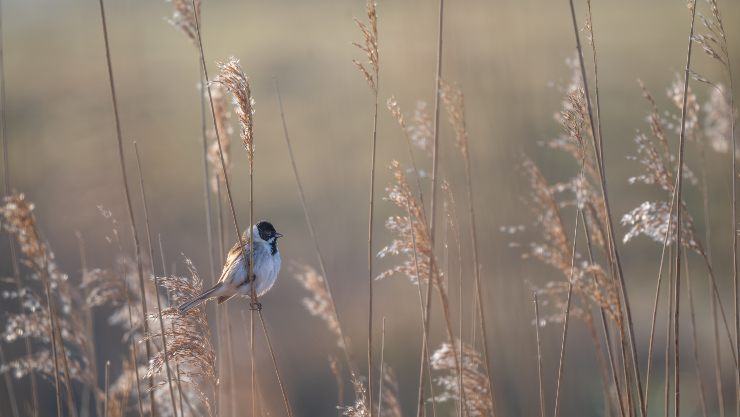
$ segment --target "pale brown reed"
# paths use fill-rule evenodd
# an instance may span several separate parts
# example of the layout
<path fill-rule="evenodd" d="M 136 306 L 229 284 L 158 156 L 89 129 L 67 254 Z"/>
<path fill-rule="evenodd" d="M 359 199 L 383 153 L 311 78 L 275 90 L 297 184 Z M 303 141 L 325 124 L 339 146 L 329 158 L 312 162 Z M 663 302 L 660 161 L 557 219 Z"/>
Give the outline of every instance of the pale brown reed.
<path fill-rule="evenodd" d="M 341 371 L 339 361 L 337 357 L 330 355 L 328 359 L 330 369 L 335 381 L 337 388 L 337 404 L 341 406 L 344 402 L 344 382 Z M 342 411 L 340 407 L 338 407 L 338 415 L 341 416 L 342 415 Z"/>
<path fill-rule="evenodd" d="M 227 172 L 229 171 L 231 163 L 231 137 L 234 133 L 230 120 L 231 113 L 226 102 L 224 87 L 220 84 L 214 84 L 211 89 L 214 106 L 214 113 L 216 117 L 216 127 L 208 133 L 208 138 L 211 142 L 207 151 L 207 160 L 211 165 L 210 182 L 212 191 L 215 193 L 220 186 L 216 182 L 223 184 L 223 171 L 220 164 L 218 144 L 216 142 L 216 129 L 218 130 L 224 157 Z"/>
<path fill-rule="evenodd" d="M 367 387 L 369 404 L 373 404 L 374 379 L 373 358 L 373 298 L 374 294 L 373 285 L 374 278 L 373 271 L 373 248 L 375 188 L 376 159 L 379 93 L 379 62 L 377 18 L 377 13 L 375 0 L 367 0 L 366 8 L 367 24 L 354 17 L 354 21 L 362 33 L 364 44 L 352 43 L 359 49 L 364 52 L 367 58 L 368 69 L 366 65 L 355 59 L 352 61 L 365 78 L 373 93 L 374 101 L 371 160 L 370 165 L 370 180 L 368 222 L 368 249 L 367 253 L 368 269 L 368 326 L 367 349 L 367 372 L 368 382 Z M 375 414 L 371 406 L 369 410 L 371 417 Z"/>
<path fill-rule="evenodd" d="M 99 0 L 99 8 L 101 20 L 101 27 L 103 35 L 106 60 L 106 67 L 107 71 L 111 102 L 113 112 L 119 163 L 121 170 L 121 180 L 129 219 L 129 223 L 134 244 L 134 251 L 137 264 L 137 270 L 140 283 L 142 314 L 143 318 L 147 316 L 147 306 L 144 279 L 141 245 L 135 221 L 134 212 L 129 189 L 123 145 L 123 138 L 114 77 L 110 48 L 106 16 L 105 11 L 104 0 Z M 149 380 L 150 396 L 150 402 L 153 414 L 156 414 L 156 405 L 153 388 L 154 383 L 152 379 Z M 145 344 L 147 361 L 151 361 L 152 351 L 151 343 L 147 340 Z M 149 332 L 147 320 L 143 320 L 145 333 Z"/>
<path fill-rule="evenodd" d="M 344 341 L 337 318 L 331 307 L 331 300 L 326 285 L 325 278 L 318 273 L 315 269 L 308 265 L 293 263 L 291 266 L 294 271 L 294 277 L 310 295 L 310 297 L 303 297 L 302 303 L 310 315 L 320 318 L 325 324 L 327 328 L 336 339 L 337 346 L 344 349 Z"/>
<path fill-rule="evenodd" d="M 231 56 L 227 61 L 218 63 L 220 72 L 213 82 L 222 86 L 234 97 L 234 111 L 238 119 L 240 127 L 240 136 L 248 156 L 250 173 L 253 172 L 254 150 L 254 138 L 253 134 L 254 116 L 254 99 L 252 98 L 249 80 L 242 70 L 239 60 Z M 219 129 L 219 136 L 222 140 L 221 146 L 226 161 L 228 153 L 227 147 L 228 127 L 227 117 L 224 108 L 217 105 L 223 106 L 223 102 L 219 103 L 218 93 L 214 94 L 217 90 L 213 89 L 211 93 L 214 101 L 214 114 L 216 118 L 216 129 Z"/>
<path fill-rule="evenodd" d="M 464 344 L 460 347 L 460 341 L 456 341 L 457 346 L 463 353 L 462 371 L 464 372 L 462 397 L 460 392 L 459 377 L 456 363 L 458 358 L 450 343 L 445 342 L 434 352 L 430 359 L 432 369 L 440 373 L 435 379 L 441 390 L 437 395 L 436 400 L 440 402 L 452 400 L 465 402 L 468 416 L 473 417 L 493 416 L 493 404 L 490 399 L 484 361 L 480 353 L 471 346 Z"/>
<path fill-rule="evenodd" d="M 249 202 L 250 208 L 249 213 L 250 219 L 248 228 L 245 232 L 248 246 L 252 245 L 251 225 L 254 224 L 254 188 L 253 184 L 254 164 L 254 137 L 253 133 L 254 117 L 254 101 L 251 94 L 251 87 L 248 79 L 242 69 L 238 59 L 231 57 L 226 61 L 218 64 L 220 72 L 214 82 L 222 85 L 233 97 L 234 110 L 240 123 L 240 136 L 248 157 L 249 181 Z M 252 399 L 256 398 L 256 374 L 254 340 L 254 310 L 260 308 L 255 285 L 250 293 L 252 308 L 250 316 L 250 350 Z M 234 413 L 236 396 L 233 369 L 233 350 L 231 341 L 230 318 L 227 314 L 224 321 L 227 332 L 227 351 L 230 368 L 229 376 L 230 380 L 232 416 Z M 247 276 L 252 276 L 254 251 L 249 251 L 248 267 Z M 256 417 L 256 402 L 252 400 L 252 416 Z M 220 151 L 223 155 L 223 144 L 219 142 Z M 215 101 L 213 107 L 214 118 L 216 118 Z M 225 159 L 222 168 L 227 170 Z M 244 255 L 244 244 L 242 243 L 242 252 Z M 218 131 L 218 121 L 216 121 L 216 128 Z"/>
<path fill-rule="evenodd" d="M 722 66 L 729 84 L 729 90 L 726 95 L 726 99 L 729 103 L 729 110 L 727 119 L 730 125 L 727 134 L 728 140 L 732 142 L 730 148 L 732 197 L 731 201 L 732 217 L 732 244 L 733 266 L 733 291 L 734 311 L 735 343 L 733 354 L 736 360 L 735 379 L 736 390 L 740 390 L 740 364 L 738 360 L 740 356 L 740 283 L 738 275 L 739 266 L 738 253 L 738 235 L 736 231 L 738 222 L 737 203 L 737 150 L 735 130 L 736 122 L 736 111 L 734 101 L 733 80 L 730 54 L 724 25 L 717 0 L 708 0 L 711 11 L 711 17 L 699 16 L 706 31 L 705 34 L 693 35 L 693 40 L 699 44 L 707 55 Z M 736 415 L 740 417 L 740 395 L 736 395 Z M 704 81 L 703 77 L 697 76 L 693 78 Z"/>
<path fill-rule="evenodd" d="M 441 97 L 447 111 L 449 121 L 455 132 L 455 142 L 462 155 L 465 167 L 466 179 L 467 200 L 470 220 L 470 234 L 473 251 L 473 264 L 475 291 L 478 309 L 478 321 L 481 327 L 481 336 L 483 347 L 483 355 L 488 384 L 488 389 L 493 407 L 494 417 L 496 408 L 495 393 L 495 388 L 492 376 L 490 360 L 490 355 L 486 322 L 483 308 L 484 306 L 480 273 L 479 253 L 473 187 L 472 182 L 472 165 L 470 157 L 465 115 L 465 100 L 461 89 L 456 85 L 444 82 L 441 86 L 442 92 Z M 460 378 L 464 377 L 461 372 Z"/>
<path fill-rule="evenodd" d="M 381 392 L 382 396 L 382 406 L 380 407 L 378 415 L 381 417 L 403 417 L 401 407 L 399 389 L 399 384 L 394 371 L 392 367 L 386 363 L 383 368 L 382 373 L 383 384 Z"/>
<path fill-rule="evenodd" d="M 397 237 L 379 251 L 378 256 L 382 258 L 389 255 L 404 256 L 404 262 L 394 266 L 378 275 L 377 279 L 383 279 L 396 274 L 401 274 L 406 276 L 415 284 L 423 283 L 429 285 L 431 259 L 433 255 L 429 225 L 425 220 L 423 208 L 412 191 L 400 163 L 396 161 L 392 161 L 389 169 L 393 172 L 395 182 L 387 187 L 385 200 L 390 202 L 405 212 L 409 211 L 411 218 L 404 216 L 392 216 L 386 219 L 385 228 Z M 432 285 L 438 285 L 442 281 L 433 280 Z M 434 274 L 442 274 L 438 270 Z"/>
<path fill-rule="evenodd" d="M 426 356 L 429 310 L 431 295 L 431 287 L 436 288 L 442 305 L 446 335 L 450 341 L 455 339 L 450 313 L 449 303 L 443 273 L 439 270 L 437 261 L 433 252 L 433 243 L 431 226 L 424 220 L 423 209 L 411 190 L 399 161 L 392 161 L 390 167 L 396 181 L 385 189 L 388 196 L 384 198 L 408 214 L 404 216 L 391 216 L 386 221 L 386 229 L 396 235 L 390 244 L 381 249 L 378 256 L 383 257 L 390 255 L 400 255 L 406 258 L 403 262 L 381 273 L 376 279 L 386 278 L 396 274 L 404 274 L 415 284 L 426 283 L 428 290 L 426 296 L 426 301 L 422 301 L 422 307 L 426 310 L 422 315 L 424 325 L 422 355 Z M 421 364 L 423 371 L 425 362 L 422 357 Z M 455 362 L 459 365 L 458 356 L 455 356 Z M 456 351 L 456 347 L 451 344 L 451 350 Z M 423 386 L 424 378 L 420 382 L 420 387 Z M 458 365 L 458 371 L 463 372 Z"/>
<path fill-rule="evenodd" d="M 602 205 L 605 215 L 604 227 L 606 231 L 607 245 L 607 254 L 612 275 L 617 282 L 619 291 L 620 309 L 623 309 L 624 319 L 620 328 L 623 351 L 630 350 L 631 367 L 637 387 L 641 416 L 646 417 L 647 413 L 645 405 L 646 404 L 643 392 L 641 375 L 630 302 L 620 256 L 616 243 L 613 219 L 608 196 L 605 160 L 603 153 L 603 138 L 599 133 L 597 137 L 597 128 L 594 122 L 594 113 L 589 90 L 589 84 L 580 37 L 580 32 L 577 20 L 574 1 L 569 0 L 569 5 L 581 80 L 583 88 L 592 142 L 593 151 L 596 158 L 598 173 L 598 182 L 602 200 Z M 625 355 L 625 371 L 627 371 L 627 355 Z M 630 380 L 629 372 L 625 372 L 628 376 Z"/>
<path fill-rule="evenodd" d="M 170 397 L 171 411 L 175 417 L 178 415 L 174 390 L 172 383 L 172 373 L 167 354 L 167 346 L 166 335 L 164 331 L 164 323 L 161 315 L 162 307 L 161 298 L 158 293 L 159 289 L 159 284 L 154 265 L 154 251 L 151 234 L 151 228 L 143 174 L 138 146 L 136 141 L 133 142 L 134 147 L 136 163 L 139 179 L 140 192 L 144 211 L 146 238 L 149 251 L 149 265 L 155 292 L 154 297 L 156 301 L 156 309 L 162 341 L 161 345 L 165 359 L 166 376 Z"/>
<path fill-rule="evenodd" d="M 172 361 L 179 364 L 180 370 L 177 378 L 182 386 L 187 387 L 186 395 L 195 394 L 199 401 L 196 407 L 200 414 L 207 413 L 210 417 L 213 413 L 209 396 L 214 395 L 217 383 L 216 364 L 216 356 L 211 342 L 210 331 L 204 307 L 201 306 L 182 316 L 176 308 L 170 307 L 161 312 L 163 319 L 171 326 L 164 326 L 168 346 L 166 358 L 163 350 L 157 353 L 152 359 L 147 372 L 147 377 L 160 376 L 165 372 L 166 361 Z M 203 289 L 203 283 L 190 260 L 185 259 L 190 277 L 172 276 L 159 278 L 161 285 L 171 294 L 173 305 L 177 305 L 200 294 Z M 155 340 L 161 337 L 160 333 L 147 336 Z M 150 319 L 157 319 L 157 315 L 151 315 Z M 164 388 L 164 384 L 159 384 L 158 388 Z"/>
<path fill-rule="evenodd" d="M 549 185 L 537 166 L 530 159 L 524 159 L 523 168 L 529 177 L 531 194 L 530 199 L 530 207 L 536 217 L 536 224 L 542 235 L 542 241 L 530 243 L 528 252 L 524 254 L 525 259 L 531 257 L 553 267 L 561 273 L 565 281 L 557 280 L 549 282 L 540 291 L 540 295 L 547 295 L 553 298 L 549 304 L 557 312 L 552 315 L 543 315 L 543 320 L 547 322 L 562 322 L 565 303 L 561 296 L 568 293 L 568 281 L 572 282 L 574 292 L 582 297 L 584 301 L 593 303 L 605 311 L 610 319 L 617 323 L 621 320 L 616 287 L 602 266 L 597 263 L 585 262 L 572 265 L 573 249 L 561 216 L 561 204 L 555 197 L 555 187 Z M 573 306 L 570 314 L 577 318 L 586 319 L 585 312 L 579 307 Z"/>
<path fill-rule="evenodd" d="M 189 40 L 195 44 L 197 44 L 197 29 L 196 16 L 200 11 L 200 0 L 168 0 L 171 2 L 174 9 L 171 17 L 167 19 L 169 23 L 183 32 Z"/>
<path fill-rule="evenodd" d="M 72 379 L 77 380 L 97 391 L 96 379 L 91 371 L 89 346 L 84 318 L 81 309 L 71 308 L 82 301 L 77 298 L 77 292 L 71 287 L 68 276 L 58 269 L 53 253 L 46 243 L 41 240 L 36 220 L 33 213 L 34 205 L 27 200 L 23 194 L 15 194 L 4 198 L 4 205 L 0 207 L 0 215 L 4 221 L 1 226 L 15 238 L 23 258 L 22 262 L 31 272 L 29 282 L 41 283 L 46 299 L 45 304 L 34 288 L 28 285 L 12 296 L 21 298 L 24 310 L 8 317 L 2 337 L 7 343 L 24 336 L 42 340 L 46 343 L 51 340 L 51 353 L 47 350 L 38 351 L 31 356 L 27 356 L 7 362 L 1 372 L 8 372 L 11 368 L 15 376 L 19 378 L 31 372 L 37 372 L 54 377 L 57 390 L 61 390 L 57 377 L 63 375 L 69 413 L 73 417 L 76 413 L 72 392 Z M 50 367 L 52 361 L 54 366 Z"/>
<path fill-rule="evenodd" d="M 367 391 L 363 382 L 358 375 L 353 374 L 352 381 L 355 397 L 355 401 L 352 405 L 346 406 L 340 406 L 339 408 L 343 415 L 349 417 L 371 417 L 367 395 Z"/>
<path fill-rule="evenodd" d="M 684 73 L 683 94 L 683 101 L 679 137 L 678 164 L 676 176 L 676 215 L 676 223 L 679 229 L 682 227 L 683 203 L 682 195 L 683 189 L 683 176 L 687 123 L 689 111 L 688 103 L 690 74 L 695 19 L 696 13 L 696 0 L 689 0 L 689 7 L 691 11 L 691 20 L 687 51 L 686 64 Z M 680 413 L 680 346 L 679 329 L 681 276 L 682 258 L 681 254 L 682 242 L 682 234 L 679 230 L 676 234 L 675 280 L 674 339 L 674 416 L 679 417 Z"/>

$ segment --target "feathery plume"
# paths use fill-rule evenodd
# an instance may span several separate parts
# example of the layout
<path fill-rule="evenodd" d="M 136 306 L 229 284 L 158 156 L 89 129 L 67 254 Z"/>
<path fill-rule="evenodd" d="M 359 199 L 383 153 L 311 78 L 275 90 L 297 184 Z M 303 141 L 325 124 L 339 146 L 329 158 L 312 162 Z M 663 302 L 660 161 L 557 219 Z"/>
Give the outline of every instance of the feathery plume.
<path fill-rule="evenodd" d="M 180 314 L 176 307 L 169 307 L 160 312 L 166 324 L 164 331 L 166 336 L 168 360 L 179 365 L 180 372 L 176 377 L 180 386 L 188 388 L 184 394 L 197 400 L 199 414 L 212 416 L 213 412 L 209 396 L 214 394 L 217 381 L 215 352 L 211 343 L 209 327 L 204 307 L 200 306 L 185 314 Z M 203 283 L 191 261 L 185 259 L 191 277 L 175 276 L 163 277 L 158 280 L 172 297 L 172 305 L 177 305 L 200 294 L 203 287 Z M 164 351 L 160 350 L 153 356 L 145 377 L 158 376 L 162 377 L 165 371 L 165 362 Z M 166 378 L 155 387 L 165 394 Z M 145 337 L 153 341 L 161 339 L 161 335 L 152 333 Z M 159 319 L 157 313 L 150 315 L 149 320 Z M 204 392 L 205 387 L 210 387 L 211 393 Z M 166 400 L 158 406 L 164 408 Z"/>
<path fill-rule="evenodd" d="M 196 15 L 200 16 L 200 0 L 168 0 L 172 3 L 174 10 L 171 18 L 166 19 L 170 24 L 179 29 L 195 44 L 197 44 L 197 28 Z M 193 2 L 195 5 L 195 10 L 193 7 Z"/>
<path fill-rule="evenodd" d="M 234 101 L 234 110 L 240 123 L 240 136 L 247 152 L 249 161 L 250 173 L 253 168 L 254 152 L 253 130 L 254 106 L 255 103 L 251 95 L 251 88 L 249 80 L 242 70 L 239 60 L 234 57 L 231 57 L 225 62 L 218 63 L 220 73 L 213 82 L 222 85 L 232 94 Z"/>
<path fill-rule="evenodd" d="M 211 88 L 211 94 L 213 101 L 213 107 L 216 123 L 215 127 L 208 134 L 211 143 L 208 147 L 207 156 L 208 161 L 211 165 L 211 178 L 210 182 L 211 188 L 215 193 L 218 188 L 218 181 L 223 185 L 224 181 L 224 175 L 220 160 L 218 143 L 216 141 L 217 133 L 221 140 L 221 147 L 226 168 L 227 174 L 230 169 L 230 163 L 231 137 L 233 133 L 233 128 L 230 123 L 231 114 L 225 100 L 225 92 L 222 84 L 214 84 Z M 222 189 L 226 186 L 222 186 Z"/>
<path fill-rule="evenodd" d="M 303 304 L 311 315 L 320 318 L 326 325 L 329 331 L 336 337 L 337 344 L 341 349 L 343 346 L 343 342 L 338 321 L 331 307 L 331 302 L 329 294 L 326 287 L 325 279 L 313 268 L 307 265 L 295 263 L 292 265 L 295 270 L 294 275 L 295 278 L 312 297 L 303 297 Z"/>
<path fill-rule="evenodd" d="M 493 408 L 488 391 L 488 381 L 485 371 L 485 365 L 482 357 L 472 346 L 456 341 L 457 349 L 453 349 L 450 343 L 445 342 L 434 352 L 430 359 L 431 368 L 440 374 L 435 380 L 441 391 L 436 397 L 437 402 L 452 401 L 460 401 L 460 390 L 459 377 L 456 369 L 454 352 L 462 350 L 464 358 L 462 363 L 463 377 L 463 393 L 469 416 L 476 417 L 493 416 Z"/>
<path fill-rule="evenodd" d="M 353 19 L 361 31 L 363 36 L 363 44 L 355 43 L 352 44 L 365 53 L 367 57 L 367 61 L 370 66 L 371 70 L 368 69 L 365 64 L 357 60 L 352 61 L 366 80 L 371 89 L 377 93 L 377 76 L 379 69 L 378 38 L 376 5 L 374 0 L 367 0 L 367 12 L 368 22 L 365 23 L 356 18 Z"/>

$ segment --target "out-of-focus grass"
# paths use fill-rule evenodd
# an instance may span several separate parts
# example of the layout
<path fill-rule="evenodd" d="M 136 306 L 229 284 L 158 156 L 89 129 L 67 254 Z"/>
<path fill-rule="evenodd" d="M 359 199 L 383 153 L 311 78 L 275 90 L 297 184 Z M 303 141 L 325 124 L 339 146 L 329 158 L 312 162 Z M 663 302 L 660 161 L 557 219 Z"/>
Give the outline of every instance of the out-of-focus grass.
<path fill-rule="evenodd" d="M 281 247 L 284 259 L 314 261 L 281 134 L 271 77 L 279 78 L 298 162 L 336 296 L 340 316 L 357 348 L 364 336 L 364 304 L 366 204 L 371 101 L 350 60 L 357 54 L 349 43 L 358 37 L 350 17 L 363 14 L 363 1 L 259 2 L 203 1 L 203 32 L 208 64 L 235 54 L 252 80 L 256 105 L 256 218 L 270 218 L 286 236 Z M 466 95 L 483 264 L 495 374 L 505 415 L 531 415 L 536 412 L 534 339 L 527 282 L 544 282 L 550 272 L 521 261 L 498 229 L 501 225 L 529 223 L 528 212 L 522 208 L 523 184 L 516 166 L 523 151 L 534 155 L 550 175 L 564 177 L 571 168 L 541 151 L 536 143 L 558 132 L 551 115 L 559 108 L 560 93 L 548 85 L 570 76 L 563 60 L 574 52 L 567 3 L 536 0 L 495 2 L 468 0 L 449 3 L 445 29 L 445 78 L 459 81 Z M 97 7 L 88 0 L 62 2 L 28 0 L 3 4 L 10 155 L 13 184 L 37 204 L 39 220 L 64 270 L 79 270 L 74 233 L 81 230 L 87 241 L 92 266 L 108 266 L 112 254 L 103 243 L 108 230 L 96 207 L 101 204 L 125 221 Z M 109 2 L 109 28 L 125 139 L 139 141 L 148 181 L 152 223 L 164 240 L 169 261 L 178 260 L 181 252 L 191 257 L 204 274 L 208 269 L 203 215 L 197 56 L 194 47 L 164 21 L 171 7 L 162 1 Z M 594 3 L 594 22 L 598 46 L 607 168 L 615 213 L 620 215 L 648 195 L 627 189 L 626 178 L 636 167 L 624 157 L 633 153 L 633 130 L 644 125 L 645 108 L 635 79 L 641 78 L 663 103 L 663 91 L 683 64 L 688 15 L 681 1 L 630 1 Z M 332 383 L 325 356 L 332 347 L 321 326 L 305 314 L 299 302 L 301 291 L 285 270 L 276 288 L 263 299 L 291 396 L 301 416 L 333 414 L 334 390 L 315 388 Z M 433 100 L 436 5 L 426 1 L 380 2 L 381 101 L 394 94 L 408 114 L 418 99 Z M 406 400 L 414 396 L 417 352 L 420 338 L 415 290 L 401 277 L 378 284 L 378 311 L 388 317 L 386 359 L 397 369 Z M 566 376 L 564 414 L 598 415 L 601 411 L 591 351 L 575 329 Z M 642 243 L 625 249 L 627 275 L 634 297 L 638 342 L 647 340 L 648 308 L 659 248 Z M 381 112 L 378 156 L 379 167 L 405 155 L 400 130 L 385 111 Z M 238 212 L 246 225 L 247 207 L 246 154 L 235 146 L 233 178 Z M 726 1 L 724 13 L 736 69 L 740 52 L 739 5 Z M 455 185 L 463 173 L 445 126 L 442 165 Z M 726 201 L 725 161 L 718 158 L 710 174 L 720 182 L 712 187 L 713 199 Z M 100 333 L 100 362 L 118 355 L 120 347 Z M 556 352 L 557 330 L 544 329 L 546 351 Z M 720 73 L 698 59 L 700 71 L 716 76 Z M 378 203 L 378 220 L 390 214 L 390 206 Z M 378 221 L 378 248 L 389 238 Z M 238 335 L 239 355 L 246 354 L 246 339 Z M 381 168 L 378 183 L 385 186 L 390 176 Z M 716 215 L 727 217 L 728 208 L 716 206 Z M 727 263 L 727 253 L 717 252 L 715 260 Z M 544 359 L 553 365 L 557 355 L 549 352 Z M 247 360 L 240 382 L 247 386 Z M 271 381 L 270 367 L 265 366 L 263 379 Z M 593 388 L 593 404 L 582 401 Z M 244 304 L 230 307 L 237 317 Z M 9 264 L 2 262 L 2 274 L 9 273 Z M 0 253 L 8 253 L 3 239 Z"/>

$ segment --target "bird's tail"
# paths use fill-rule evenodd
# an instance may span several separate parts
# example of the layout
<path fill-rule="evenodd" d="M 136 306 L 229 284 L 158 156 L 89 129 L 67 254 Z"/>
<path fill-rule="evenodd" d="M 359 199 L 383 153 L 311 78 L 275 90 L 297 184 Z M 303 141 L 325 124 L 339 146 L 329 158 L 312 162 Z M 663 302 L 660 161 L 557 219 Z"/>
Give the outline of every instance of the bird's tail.
<path fill-rule="evenodd" d="M 205 301 L 211 298 L 222 295 L 223 291 L 223 283 L 217 283 L 216 285 L 197 296 L 192 299 L 181 304 L 178 308 L 180 314 L 185 314 Z"/>

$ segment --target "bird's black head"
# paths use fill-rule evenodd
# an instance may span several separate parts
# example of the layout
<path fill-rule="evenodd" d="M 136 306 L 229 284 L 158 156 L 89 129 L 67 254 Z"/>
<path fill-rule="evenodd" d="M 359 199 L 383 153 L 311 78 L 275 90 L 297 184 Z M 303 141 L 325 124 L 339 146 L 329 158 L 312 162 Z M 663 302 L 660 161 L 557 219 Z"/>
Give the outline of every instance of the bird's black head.
<path fill-rule="evenodd" d="M 282 234 L 278 233 L 270 222 L 266 221 L 260 221 L 256 226 L 260 238 L 266 241 L 268 241 L 282 237 Z"/>

